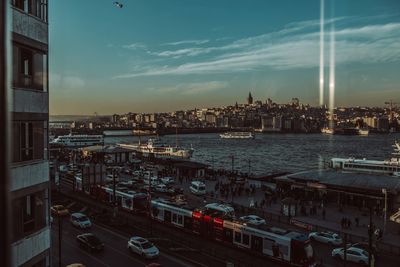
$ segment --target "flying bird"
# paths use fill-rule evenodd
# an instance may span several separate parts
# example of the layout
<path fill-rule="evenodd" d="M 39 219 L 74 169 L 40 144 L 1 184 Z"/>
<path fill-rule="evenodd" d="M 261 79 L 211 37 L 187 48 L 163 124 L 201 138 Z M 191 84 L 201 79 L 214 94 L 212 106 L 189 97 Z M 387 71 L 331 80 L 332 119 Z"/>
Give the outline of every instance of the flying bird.
<path fill-rule="evenodd" d="M 114 2 L 115 5 L 119 8 L 123 8 L 123 4 L 119 2 Z"/>

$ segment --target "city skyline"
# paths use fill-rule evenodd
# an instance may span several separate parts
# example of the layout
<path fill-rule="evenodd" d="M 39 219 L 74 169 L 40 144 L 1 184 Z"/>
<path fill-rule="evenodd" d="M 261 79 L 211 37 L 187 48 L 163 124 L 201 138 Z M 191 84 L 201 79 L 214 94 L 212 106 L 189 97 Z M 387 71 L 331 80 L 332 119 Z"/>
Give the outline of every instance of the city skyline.
<path fill-rule="evenodd" d="M 64 114 L 73 115 L 100 113 L 105 114 L 132 112 L 164 112 L 177 110 L 230 105 L 242 102 L 250 90 L 257 101 L 271 98 L 278 103 L 285 103 L 293 97 L 317 107 L 319 96 L 319 32 L 320 0 L 306 3 L 290 3 L 291 9 L 287 9 L 289 2 L 273 2 L 268 4 L 255 0 L 251 5 L 235 2 L 204 3 L 199 1 L 192 1 L 184 4 L 180 1 L 162 2 L 125 1 L 123 9 L 115 8 L 110 1 L 96 1 L 96 16 L 85 17 L 81 14 L 93 9 L 91 1 L 79 3 L 80 8 L 76 10 L 77 1 L 67 1 L 50 7 L 50 39 L 55 44 L 50 53 L 50 115 Z M 375 1 L 359 2 L 335 1 L 336 51 L 336 106 L 383 106 L 385 100 L 394 99 L 399 90 L 400 79 L 396 71 L 400 66 L 400 34 L 399 5 L 394 1 Z M 330 1 L 326 1 L 326 30 L 332 18 Z M 329 32 L 325 31 L 325 41 L 329 41 Z M 327 59 L 330 51 L 326 48 L 325 55 Z M 329 61 L 325 59 L 326 74 Z"/>

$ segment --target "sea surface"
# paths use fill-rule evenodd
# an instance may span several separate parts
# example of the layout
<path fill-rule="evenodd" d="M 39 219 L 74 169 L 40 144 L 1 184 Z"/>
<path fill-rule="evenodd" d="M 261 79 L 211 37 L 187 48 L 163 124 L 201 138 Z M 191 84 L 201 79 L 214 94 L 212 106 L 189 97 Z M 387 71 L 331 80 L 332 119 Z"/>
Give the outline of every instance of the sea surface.
<path fill-rule="evenodd" d="M 207 164 L 214 168 L 231 170 L 233 157 L 233 167 L 236 171 L 247 173 L 250 165 L 250 172 L 257 175 L 261 175 L 284 171 L 293 172 L 324 167 L 325 162 L 334 157 L 350 157 L 383 160 L 392 158 L 394 140 L 400 140 L 400 134 L 371 134 L 367 136 L 356 136 L 309 134 L 256 134 L 256 139 L 221 139 L 217 133 L 201 134 L 169 135 L 161 137 L 162 142 L 171 145 L 177 145 L 188 148 L 193 147 L 194 153 L 191 160 Z M 104 143 L 109 144 L 121 142 L 128 143 L 138 142 L 139 138 L 135 136 L 110 137 L 106 135 Z M 141 137 L 142 143 L 151 137 Z"/>

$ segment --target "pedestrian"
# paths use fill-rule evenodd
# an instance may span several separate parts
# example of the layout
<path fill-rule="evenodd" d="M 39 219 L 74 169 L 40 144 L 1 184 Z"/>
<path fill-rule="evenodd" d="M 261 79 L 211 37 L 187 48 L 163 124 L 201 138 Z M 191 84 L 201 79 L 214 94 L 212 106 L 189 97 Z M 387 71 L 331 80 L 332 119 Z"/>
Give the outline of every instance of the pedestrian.
<path fill-rule="evenodd" d="M 349 219 L 348 218 L 347 223 L 349 225 L 347 225 L 350 230 L 351 228 L 351 220 Z"/>
<path fill-rule="evenodd" d="M 359 218 L 357 217 L 355 217 L 355 222 L 357 227 L 359 227 Z"/>
<path fill-rule="evenodd" d="M 324 210 L 323 208 L 322 213 L 323 220 L 325 220 L 326 212 L 325 208 Z"/>

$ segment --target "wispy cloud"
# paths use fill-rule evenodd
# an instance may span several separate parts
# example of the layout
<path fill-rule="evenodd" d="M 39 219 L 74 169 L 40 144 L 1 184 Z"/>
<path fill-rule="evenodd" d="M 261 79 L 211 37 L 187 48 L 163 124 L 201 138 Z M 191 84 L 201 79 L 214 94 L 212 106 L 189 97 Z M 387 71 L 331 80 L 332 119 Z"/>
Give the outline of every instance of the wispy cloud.
<path fill-rule="evenodd" d="M 191 44 L 198 45 L 204 44 L 209 42 L 209 40 L 205 39 L 203 40 L 185 40 L 174 42 L 165 43 L 164 45 L 176 46 L 177 45 Z"/>
<path fill-rule="evenodd" d="M 62 75 L 55 73 L 50 73 L 49 76 L 49 81 L 52 87 L 54 87 L 58 89 L 78 89 L 83 88 L 86 84 L 85 80 L 82 78 L 78 76 L 74 76 Z"/>
<path fill-rule="evenodd" d="M 122 48 L 133 50 L 140 49 L 144 49 L 147 47 L 144 44 L 140 43 L 132 43 L 130 44 L 122 45 Z"/>
<path fill-rule="evenodd" d="M 151 90 L 156 90 L 157 92 L 166 93 L 176 93 L 184 95 L 197 95 L 212 91 L 214 91 L 228 87 L 228 83 L 224 81 L 206 81 L 208 82 L 190 83 L 185 83 L 179 84 L 175 86 L 169 87 L 163 87 L 155 89 L 154 88 Z"/>
<path fill-rule="evenodd" d="M 194 56 L 209 53 L 213 51 L 221 51 L 216 55 L 203 61 L 194 61 L 177 65 L 170 64 L 162 66 L 147 66 L 141 70 L 137 69 L 129 73 L 117 76 L 114 78 L 128 78 L 142 76 L 175 75 L 222 73 L 252 71 L 267 67 L 275 69 L 310 68 L 318 66 L 319 48 L 319 30 L 317 21 L 306 21 L 288 25 L 279 31 L 237 40 L 221 46 L 209 47 L 192 47 L 169 51 L 153 52 L 153 55 L 164 57 Z M 365 63 L 392 62 L 400 60 L 400 23 L 388 23 L 384 24 L 376 24 L 354 27 L 342 27 L 336 31 L 336 64 L 353 63 Z"/>

